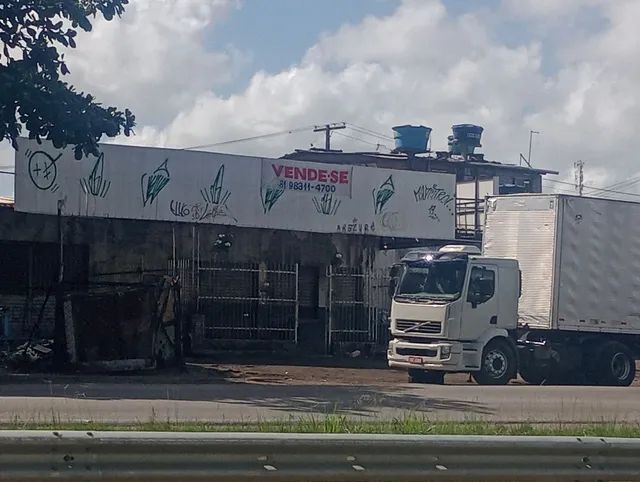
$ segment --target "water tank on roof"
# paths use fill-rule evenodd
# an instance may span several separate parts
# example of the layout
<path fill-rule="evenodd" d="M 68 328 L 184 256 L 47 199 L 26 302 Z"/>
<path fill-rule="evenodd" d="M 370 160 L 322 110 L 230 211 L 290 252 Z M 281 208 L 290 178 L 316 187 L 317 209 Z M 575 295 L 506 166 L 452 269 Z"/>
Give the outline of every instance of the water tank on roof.
<path fill-rule="evenodd" d="M 426 152 L 429 138 L 432 129 L 421 125 L 417 126 L 409 125 L 393 126 L 395 145 L 395 151 L 410 154 L 414 154 Z"/>
<path fill-rule="evenodd" d="M 452 126 L 453 135 L 448 136 L 449 153 L 456 154 L 465 156 L 469 154 L 473 154 L 476 147 L 481 147 L 481 136 L 483 131 L 483 127 L 471 124 L 461 124 Z"/>

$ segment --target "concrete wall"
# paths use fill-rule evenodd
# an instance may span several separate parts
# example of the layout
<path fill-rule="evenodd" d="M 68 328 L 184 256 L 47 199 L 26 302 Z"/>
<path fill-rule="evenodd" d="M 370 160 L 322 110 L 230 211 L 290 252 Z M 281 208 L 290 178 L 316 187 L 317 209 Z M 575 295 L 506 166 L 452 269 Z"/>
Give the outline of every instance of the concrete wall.
<path fill-rule="evenodd" d="M 296 263 L 314 265 L 328 265 L 337 253 L 342 253 L 344 264 L 356 266 L 374 262 L 379 246 L 379 238 L 352 235 L 311 233 L 253 228 L 241 228 L 218 225 L 200 225 L 196 226 L 178 223 L 89 218 L 63 218 L 62 220 L 65 243 L 90 245 L 90 273 L 92 277 L 105 273 L 138 269 L 164 269 L 174 254 L 174 238 L 176 258 L 192 258 L 199 242 L 201 259 L 215 258 L 221 261 L 238 262 Z M 46 242 L 56 242 L 57 229 L 56 216 L 28 214 L 16 212 L 9 208 L 0 208 L 0 239 L 9 241 Z M 220 233 L 234 236 L 232 246 L 227 253 L 217 252 L 213 246 Z"/>
<path fill-rule="evenodd" d="M 181 223 L 95 218 L 63 218 L 62 222 L 65 244 L 88 245 L 88 274 L 91 281 L 107 281 L 134 282 L 141 279 L 137 271 L 166 270 L 172 258 L 193 260 L 199 254 L 200 260 L 235 263 L 299 264 L 301 268 L 314 268 L 318 274 L 318 307 L 326 307 L 327 291 L 326 269 L 336 258 L 336 254 L 341 253 L 343 266 L 385 268 L 398 261 L 399 254 L 394 252 L 381 252 L 379 238 L 357 235 L 308 233 L 267 229 L 243 228 L 219 225 L 192 225 Z M 57 236 L 57 220 L 55 216 L 21 213 L 9 208 L 0 208 L 0 240 L 45 243 L 55 243 Z M 15 324 L 26 318 L 19 308 L 23 303 L 13 294 L 0 293 L 0 306 L 13 306 L 11 315 Z M 217 251 L 213 245 L 221 233 L 232 237 L 232 245 L 228 252 Z M 31 326 L 37 313 L 37 303 L 34 299 L 26 327 Z M 45 314 L 43 327 L 51 327 L 53 313 L 49 306 Z M 114 274 L 129 271 L 133 274 Z"/>

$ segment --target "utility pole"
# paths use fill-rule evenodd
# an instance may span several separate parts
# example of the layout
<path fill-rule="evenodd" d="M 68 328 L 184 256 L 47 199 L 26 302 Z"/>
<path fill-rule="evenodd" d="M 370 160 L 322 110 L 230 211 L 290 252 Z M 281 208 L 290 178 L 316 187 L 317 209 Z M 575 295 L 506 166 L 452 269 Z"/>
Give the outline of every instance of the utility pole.
<path fill-rule="evenodd" d="M 532 159 L 531 161 L 532 145 L 532 140 L 533 134 L 540 134 L 540 132 L 538 131 L 530 130 L 530 134 L 529 145 L 527 163 L 531 168 Z M 520 165 L 522 165 L 522 162 L 520 162 Z"/>
<path fill-rule="evenodd" d="M 316 126 L 313 132 L 325 132 L 325 150 L 330 152 L 330 141 L 331 131 L 335 130 L 346 129 L 346 123 L 333 123 L 331 124 L 327 124 L 323 126 Z"/>
<path fill-rule="evenodd" d="M 58 199 L 57 208 L 57 237 L 58 245 L 57 268 L 57 276 L 55 292 L 54 331 L 53 361 L 54 369 L 60 371 L 66 367 L 68 359 L 67 355 L 66 332 L 64 313 L 64 244 L 62 220 L 62 209 L 64 201 Z"/>
<path fill-rule="evenodd" d="M 584 186 L 583 184 L 584 176 L 583 172 L 584 162 L 580 160 L 575 162 L 574 163 L 575 189 L 579 194 L 579 196 L 583 196 L 583 190 Z"/>

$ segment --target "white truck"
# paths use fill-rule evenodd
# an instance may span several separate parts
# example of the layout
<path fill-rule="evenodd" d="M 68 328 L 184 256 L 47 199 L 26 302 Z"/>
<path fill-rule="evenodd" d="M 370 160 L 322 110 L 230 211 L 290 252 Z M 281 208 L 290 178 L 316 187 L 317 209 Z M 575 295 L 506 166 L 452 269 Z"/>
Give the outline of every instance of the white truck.
<path fill-rule="evenodd" d="M 474 247 L 446 247 L 437 251 L 413 251 L 404 258 L 394 283 L 390 326 L 392 338 L 388 350 L 388 366 L 408 370 L 411 382 L 442 383 L 445 373 L 469 372 L 479 384 L 505 384 L 519 374 L 528 383 L 576 383 L 621 386 L 629 386 L 635 378 L 635 360 L 640 357 L 640 203 L 561 195 L 528 194 L 487 198 L 482 254 Z"/>

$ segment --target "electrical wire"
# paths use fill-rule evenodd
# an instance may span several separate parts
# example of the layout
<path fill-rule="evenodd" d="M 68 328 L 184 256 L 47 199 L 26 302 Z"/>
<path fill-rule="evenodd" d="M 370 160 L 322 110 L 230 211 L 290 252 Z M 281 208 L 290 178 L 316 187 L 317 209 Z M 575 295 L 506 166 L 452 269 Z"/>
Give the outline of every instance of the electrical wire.
<path fill-rule="evenodd" d="M 332 133 L 344 137 L 348 138 L 367 144 L 372 145 L 378 148 L 382 147 L 390 151 L 391 151 L 391 149 L 383 144 L 371 142 L 358 137 L 353 136 L 339 132 L 336 131 Z"/>
<path fill-rule="evenodd" d="M 621 191 L 607 189 L 605 188 L 600 188 L 593 186 L 583 185 L 583 189 L 584 188 L 596 191 L 621 195 L 625 195 L 637 197 L 640 197 L 640 194 Z M 574 183 L 562 181 L 551 179 L 545 179 L 546 182 L 550 182 L 560 184 L 567 185 L 576 187 Z"/>
<path fill-rule="evenodd" d="M 13 171 L 8 171 L 0 170 L 0 174 L 14 175 L 15 177 L 15 172 Z"/>
<path fill-rule="evenodd" d="M 207 148 L 231 144 L 256 140 L 301 132 L 311 130 L 317 126 L 311 125 L 298 128 L 275 132 L 267 134 L 260 135 L 242 138 L 219 142 L 215 143 L 199 145 L 181 148 L 184 150 L 198 149 Z"/>
<path fill-rule="evenodd" d="M 636 176 L 613 184 L 605 187 L 604 189 L 617 189 L 628 188 L 640 182 L 640 176 Z"/>
<path fill-rule="evenodd" d="M 347 126 L 354 130 L 359 131 L 364 134 L 366 134 L 374 137 L 378 137 L 387 140 L 394 141 L 393 137 L 383 134 L 368 128 L 359 126 L 351 123 L 346 123 Z"/>

